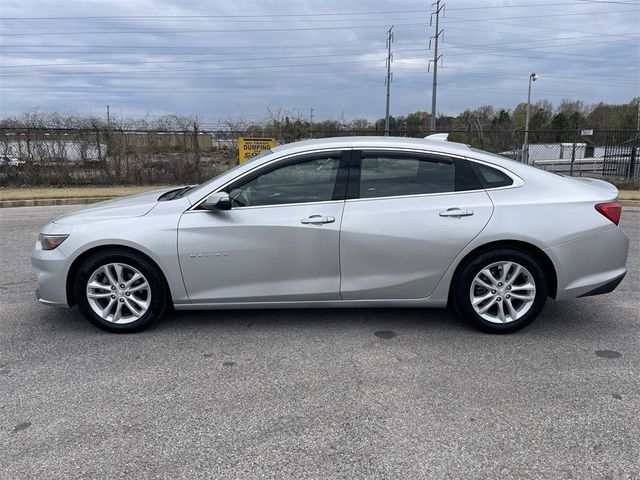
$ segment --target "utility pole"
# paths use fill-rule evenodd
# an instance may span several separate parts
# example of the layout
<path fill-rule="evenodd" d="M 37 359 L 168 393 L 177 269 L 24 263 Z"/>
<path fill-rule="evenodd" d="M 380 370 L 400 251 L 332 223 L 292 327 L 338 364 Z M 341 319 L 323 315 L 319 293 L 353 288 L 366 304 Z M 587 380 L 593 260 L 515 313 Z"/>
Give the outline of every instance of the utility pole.
<path fill-rule="evenodd" d="M 313 138 L 313 108 L 311 108 L 310 111 L 310 138 Z"/>
<path fill-rule="evenodd" d="M 431 40 L 434 39 L 434 53 L 433 60 L 429 60 L 429 65 L 433 62 L 432 98 L 432 103 L 430 119 L 430 127 L 431 133 L 436 133 L 436 121 L 437 77 L 438 62 L 443 56 L 438 54 L 439 37 L 444 31 L 439 29 L 439 21 L 440 13 L 445 8 L 445 4 L 440 2 L 442 0 L 438 0 L 431 6 L 435 8 L 435 11 L 431 13 L 430 22 L 430 26 L 432 26 L 434 14 L 435 16 L 435 35 L 429 38 L 429 48 L 431 48 Z"/>
<path fill-rule="evenodd" d="M 523 147 L 522 156 L 522 162 L 528 165 L 529 161 L 529 151 L 528 142 L 529 132 L 530 112 L 531 96 L 532 82 L 536 81 L 540 77 L 534 72 L 530 74 L 529 79 L 528 94 L 526 111 L 525 122 L 525 127 Z"/>
<path fill-rule="evenodd" d="M 390 86 L 392 78 L 391 68 L 392 56 L 391 46 L 393 39 L 393 26 L 391 26 L 387 33 L 387 48 L 388 52 L 386 62 L 387 69 L 387 73 L 385 81 L 386 89 L 386 105 L 385 124 L 384 135 L 389 137 L 390 131 Z"/>
<path fill-rule="evenodd" d="M 110 109 L 109 105 L 106 105 L 106 109 L 107 123 L 107 128 L 110 128 Z"/>

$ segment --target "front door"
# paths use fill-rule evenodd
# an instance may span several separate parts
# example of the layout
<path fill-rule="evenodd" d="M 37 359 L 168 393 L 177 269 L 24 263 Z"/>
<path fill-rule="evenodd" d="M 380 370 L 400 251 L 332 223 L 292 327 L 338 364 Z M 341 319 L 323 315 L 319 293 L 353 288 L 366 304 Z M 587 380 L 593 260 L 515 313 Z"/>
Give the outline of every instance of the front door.
<path fill-rule="evenodd" d="M 194 303 L 271 302 L 306 300 L 339 300 L 340 271 L 339 254 L 339 239 L 349 152 L 328 152 L 287 159 L 261 168 L 257 173 L 249 174 L 225 188 L 232 200 L 232 209 L 227 211 L 191 210 L 181 216 L 178 233 L 178 250 L 183 277 L 190 301 Z"/>
<path fill-rule="evenodd" d="M 466 160 L 412 153 L 354 151 L 352 172 L 349 179 L 349 188 L 343 216 L 340 251 L 342 274 L 341 296 L 346 300 L 373 299 L 416 299 L 428 297 L 433 291 L 449 266 L 466 245 L 486 226 L 493 211 L 493 205 L 489 197 L 479 184 Z"/>

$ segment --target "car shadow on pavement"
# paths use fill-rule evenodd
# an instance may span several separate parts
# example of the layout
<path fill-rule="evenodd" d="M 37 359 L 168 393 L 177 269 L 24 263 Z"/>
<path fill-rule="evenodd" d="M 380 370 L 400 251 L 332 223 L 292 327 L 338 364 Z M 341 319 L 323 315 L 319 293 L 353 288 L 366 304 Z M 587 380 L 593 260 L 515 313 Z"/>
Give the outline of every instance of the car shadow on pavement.
<path fill-rule="evenodd" d="M 451 311 L 441 309 L 391 308 L 320 308 L 316 309 L 246 309 L 195 311 L 170 311 L 157 326 L 157 330 L 198 328 L 213 329 L 223 325 L 225 329 L 278 328 L 329 328 L 334 329 L 367 326 L 395 328 L 409 327 L 430 330 L 450 329 L 454 330 L 469 329 Z"/>
<path fill-rule="evenodd" d="M 410 330 L 414 333 L 432 333 L 463 332 L 467 334 L 488 335 L 477 331 L 457 316 L 452 309 L 416 308 L 322 308 L 318 309 L 245 309 L 188 311 L 169 310 L 158 323 L 147 332 L 158 334 L 194 331 L 213 335 L 255 329 L 285 330 L 290 329 L 311 329 L 335 332 L 356 329 L 372 329 L 376 331 L 391 331 Z M 626 328 L 617 314 L 613 312 L 595 298 L 556 302 L 550 299 L 540 315 L 531 325 L 511 335 L 537 337 L 571 337 L 579 333 L 584 337 L 597 336 Z M 71 309 L 43 309 L 37 317 L 41 328 L 50 333 L 76 334 L 103 333 L 87 321 L 75 306 Z"/>

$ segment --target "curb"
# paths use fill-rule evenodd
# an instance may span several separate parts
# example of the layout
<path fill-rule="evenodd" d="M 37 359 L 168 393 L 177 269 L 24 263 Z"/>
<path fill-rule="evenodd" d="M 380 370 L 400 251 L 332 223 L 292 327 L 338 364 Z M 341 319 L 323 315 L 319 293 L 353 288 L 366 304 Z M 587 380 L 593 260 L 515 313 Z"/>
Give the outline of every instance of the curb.
<path fill-rule="evenodd" d="M 0 200 L 0 208 L 21 207 L 44 206 L 73 205 L 77 205 L 90 204 L 118 197 L 89 197 L 87 198 L 74 198 L 52 199 L 15 200 Z"/>

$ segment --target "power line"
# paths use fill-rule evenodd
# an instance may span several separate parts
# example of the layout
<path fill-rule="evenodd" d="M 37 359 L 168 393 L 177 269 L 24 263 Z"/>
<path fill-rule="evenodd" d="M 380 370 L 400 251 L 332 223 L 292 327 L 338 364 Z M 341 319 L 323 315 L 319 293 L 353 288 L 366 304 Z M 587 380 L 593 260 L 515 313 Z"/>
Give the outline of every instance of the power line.
<path fill-rule="evenodd" d="M 10 66 L 5 65 L 4 68 L 16 68 L 55 67 L 81 66 L 90 65 L 129 65 L 134 64 L 138 65 L 145 64 L 162 64 L 185 63 L 220 62 L 237 61 L 258 61 L 313 58 L 343 56 L 355 56 L 360 55 L 375 54 L 375 52 L 351 52 L 349 53 L 339 53 L 313 54 L 286 56 L 270 57 L 240 58 L 225 58 L 203 59 L 201 58 L 189 60 L 167 60 L 135 61 L 101 62 L 86 62 L 64 63 L 34 64 L 25 64 Z"/>
<path fill-rule="evenodd" d="M 454 21 L 450 23 L 480 22 L 487 21 L 495 21 L 517 19 L 546 18 L 557 17 L 576 16 L 589 15 L 612 14 L 619 13 L 638 12 L 638 9 L 626 9 L 624 10 L 611 10 L 588 12 L 567 13 L 555 14 L 534 15 L 520 16 L 487 18 L 465 19 L 451 17 L 448 19 Z"/>
<path fill-rule="evenodd" d="M 397 10 L 375 11 L 345 12 L 294 13 L 225 15 L 205 15 L 201 14 L 183 15 L 105 15 L 83 16 L 41 16 L 37 17 L 31 16 L 0 17 L 0 21 L 13 20 L 88 20 L 92 19 L 125 20 L 132 20 L 149 19 L 153 20 L 180 19 L 199 19 L 220 18 L 224 19 L 243 18 L 269 18 L 298 17 L 304 18 L 346 16 L 373 15 L 382 15 L 412 13 L 424 13 L 425 9 L 415 10 Z M 555 7 L 562 6 L 583 6 L 579 3 L 571 2 L 553 3 L 531 3 L 515 5 L 490 5 L 471 7 L 453 7 L 448 10 L 453 11 L 486 10 L 493 9 L 521 8 L 551 6 Z M 596 0 L 576 0 L 582 2 L 605 4 L 640 5 L 640 4 L 632 2 Z"/>
<path fill-rule="evenodd" d="M 261 43 L 260 45 L 230 45 L 221 47 L 217 46 L 185 45 L 56 45 L 10 44 L 0 45 L 0 53 L 5 48 L 89 48 L 112 49 L 121 49 L 125 50 L 132 49 L 155 49 L 178 50 L 225 50 L 248 49 L 252 50 L 267 49 L 325 49 L 337 46 L 344 46 L 344 43 L 337 44 L 293 45 L 265 44 Z M 378 46 L 378 43 L 363 43 L 358 46 Z M 46 51 L 36 53 L 47 53 Z M 186 52 L 175 52 L 183 54 Z M 106 53 L 116 53 L 107 51 Z M 128 54 L 131 52 L 122 52 Z"/>
<path fill-rule="evenodd" d="M 517 32 L 510 31 L 502 32 L 511 35 L 519 35 L 522 33 L 522 29 L 531 29 L 549 31 L 547 30 L 558 31 L 565 33 L 593 34 L 597 32 L 591 31 L 575 30 L 564 27 L 554 27 L 547 25 L 535 25 L 528 23 L 513 23 L 487 19 L 482 20 L 483 24 L 489 23 L 487 24 L 503 25 L 509 27 L 517 27 Z M 493 33 L 496 31 L 493 27 L 489 30 L 485 30 L 470 28 L 465 26 L 465 31 L 470 31 L 484 33 L 488 32 Z M 608 35 L 628 36 L 637 34 L 637 32 L 630 32 L 632 33 L 610 34 Z M 459 19 L 461 20 L 474 21 L 471 19 Z"/>
<path fill-rule="evenodd" d="M 624 65 L 627 64 L 637 64 L 637 62 L 633 60 L 628 60 L 609 58 L 604 58 L 596 56 L 567 53 L 567 54 L 552 52 L 539 52 L 542 53 L 546 53 L 546 55 L 533 55 L 524 53 L 519 55 L 515 54 L 510 55 L 505 53 L 499 53 L 495 50 L 490 50 L 485 52 L 484 53 L 488 56 L 494 56 L 514 58 L 534 58 L 548 60 L 560 60 L 562 59 L 557 57 L 572 57 L 590 58 L 598 61 L 598 63 L 608 63 Z M 465 56 L 474 55 L 478 55 L 478 52 L 471 52 L 467 53 L 453 53 L 447 55 L 450 57 Z M 556 55 L 556 57 L 550 57 L 547 55 Z M 509 49 L 501 51 L 509 51 Z"/>
<path fill-rule="evenodd" d="M 506 78 L 518 79 L 522 77 L 517 72 L 501 70 L 482 70 L 468 69 L 454 72 L 446 69 L 440 72 L 447 76 L 451 75 L 452 80 L 458 80 L 469 76 L 476 77 L 486 77 L 493 74 L 499 74 L 499 79 Z M 554 79 L 566 85 L 566 80 L 577 82 L 607 86 L 636 87 L 636 83 L 627 83 L 605 79 L 599 80 L 591 77 L 587 79 L 575 76 L 565 75 L 555 75 L 545 73 L 544 78 L 550 81 Z M 334 72 L 325 72 L 313 73 L 318 79 L 322 74 L 327 78 L 322 80 L 323 84 L 328 80 L 339 78 L 354 77 L 363 80 L 375 78 L 374 72 L 358 72 L 350 71 L 342 72 L 338 75 Z M 303 72 L 280 72 L 271 74 L 266 78 L 262 76 L 260 82 L 284 78 L 307 77 L 309 73 Z M 216 74 L 215 78 L 236 79 L 240 81 L 247 79 L 245 74 L 241 72 L 230 72 L 222 71 Z M 414 77 L 424 78 L 424 73 L 415 69 L 405 70 L 399 69 L 399 73 L 403 79 Z M 22 85 L 6 88 L 27 89 L 50 88 L 50 84 L 42 85 Z M 69 84 L 65 78 L 65 83 L 55 88 L 63 87 L 73 89 L 86 87 L 86 84 Z M 181 89 L 183 85 L 182 80 L 179 84 L 171 83 L 167 88 Z M 114 87 L 109 82 L 94 87 L 98 89 L 105 87 L 110 88 Z M 123 86 L 122 89 L 135 88 L 135 86 Z M 488 80 L 492 82 L 496 79 L 490 78 Z M 210 79 L 215 77 L 206 77 Z"/>
<path fill-rule="evenodd" d="M 24 36 L 79 35 L 96 35 L 119 34 L 148 34 L 201 33 L 248 33 L 247 29 L 224 29 L 220 30 L 202 29 L 164 29 L 162 30 L 121 30 L 99 31 L 88 31 L 80 32 L 76 31 L 66 32 L 40 32 L 18 33 L 8 33 L 0 32 L 0 36 Z M 249 33 L 262 32 L 304 31 L 340 30 L 345 29 L 374 28 L 383 28 L 387 25 L 348 25 L 346 26 L 305 27 L 293 28 L 269 28 L 251 29 Z M 400 23 L 401 26 L 427 26 L 427 23 Z"/>
<path fill-rule="evenodd" d="M 462 77 L 469 75 L 476 76 L 489 76 L 497 73 L 500 77 L 521 78 L 521 75 L 514 71 L 490 69 L 475 69 L 464 67 L 462 71 L 450 71 L 446 69 L 441 71 L 442 74 L 451 75 Z M 638 83 L 625 83 L 608 79 L 599 80 L 593 77 L 593 72 L 588 78 L 576 76 L 551 74 L 545 73 L 543 78 L 548 79 L 571 80 L 579 82 L 592 83 L 598 83 L 609 86 L 614 85 L 635 87 Z M 345 70 L 338 73 L 329 71 L 325 71 L 314 73 L 316 77 L 323 75 L 334 78 L 356 77 L 361 78 L 375 78 L 376 72 L 372 71 Z M 282 72 L 270 73 L 268 79 L 277 78 L 308 77 L 308 72 L 304 71 L 298 71 L 294 72 Z M 229 72 L 225 70 L 217 71 L 217 76 L 221 78 L 233 78 L 246 79 L 245 74 L 238 70 Z M 414 69 L 404 69 L 397 69 L 403 78 L 414 76 L 424 77 L 424 72 Z M 65 83 L 64 87 L 73 88 L 82 87 L 86 85 L 76 85 Z M 38 88 L 46 88 L 46 85 L 28 85 L 23 88 L 35 87 Z M 575 74 L 580 75 L 582 71 L 576 71 Z M 563 71 L 566 73 L 573 73 L 569 71 Z M 262 76 L 261 81 L 266 80 Z M 175 87 L 177 88 L 181 87 L 181 84 Z M 467 73 L 469 72 L 479 72 L 477 73 Z"/>
<path fill-rule="evenodd" d="M 171 72 L 171 71 L 183 73 L 194 72 L 200 73 L 210 71 L 215 71 L 218 69 L 205 68 L 200 69 L 167 69 L 157 70 L 149 69 L 129 72 L 113 71 L 74 71 L 39 73 L 4 73 L 0 74 L 0 78 L 10 77 L 33 76 L 85 75 L 114 75 L 123 76 L 143 74 Z M 240 70 L 258 69 L 281 68 L 322 65 L 337 65 L 367 63 L 376 63 L 382 60 L 370 59 L 372 60 L 352 60 L 344 62 L 335 62 L 304 64 L 228 66 L 224 68 Z M 213 59 L 212 62 L 245 61 L 264 61 L 277 59 L 310 58 L 317 57 L 312 55 L 306 55 L 295 57 L 263 57 L 250 59 L 248 58 L 242 59 L 238 58 L 228 59 Z M 547 57 L 528 54 L 517 55 L 512 55 L 490 51 L 486 56 L 494 56 L 514 58 L 540 58 L 554 60 Z M 635 61 L 628 61 L 612 59 L 601 59 L 600 62 L 611 63 L 619 65 L 635 65 Z M 453 57 L 460 56 L 477 55 L 476 51 L 471 53 L 454 53 L 448 55 Z M 405 58 L 401 60 L 423 60 L 420 58 Z M 426 49 L 416 49 L 412 51 L 426 51 Z M 320 56 L 334 56 L 333 54 L 317 55 Z M 203 63 L 200 61 L 196 60 L 189 62 Z M 406 52 L 409 50 L 398 50 L 398 52 Z M 549 53 L 556 55 L 564 55 L 562 54 Z"/>
<path fill-rule="evenodd" d="M 106 21 L 98 20 L 91 22 L 87 20 L 77 21 L 78 24 L 96 27 L 120 27 L 147 28 L 158 28 L 165 25 L 169 28 L 180 26 L 189 28 L 226 26 L 231 25 L 245 29 L 244 25 L 249 25 L 249 30 L 260 24 L 279 25 L 277 26 L 335 24 L 339 22 L 367 22 L 389 20 L 401 21 L 415 20 L 416 14 L 402 15 L 397 14 L 392 16 L 376 17 L 316 18 L 294 19 L 224 19 L 216 20 L 203 18 L 179 19 L 168 20 L 164 19 L 158 19 L 154 21 L 161 21 L 159 25 L 145 23 L 154 19 L 133 19 L 136 21 L 123 20 Z M 46 24 L 39 24 L 39 28 L 55 28 L 60 27 L 71 28 L 76 20 L 55 22 L 51 21 Z M 2 28 L 20 30 L 34 28 L 34 24 L 14 23 L 16 24 L 4 24 Z"/>
<path fill-rule="evenodd" d="M 0 33 L 3 36 L 8 36 L 81 35 L 131 34 L 161 33 L 163 34 L 186 33 L 227 33 L 240 32 L 247 33 L 246 29 L 174 29 L 152 30 L 140 30 L 131 29 L 127 30 L 111 30 L 99 31 L 45 32 L 13 33 Z M 553 14 L 489 18 L 485 19 L 453 19 L 453 23 L 503 20 L 557 17 L 619 13 L 635 12 L 638 10 L 621 10 L 588 12 Z M 386 25 L 350 25 L 345 26 L 306 27 L 290 28 L 269 28 L 251 29 L 251 32 L 309 31 L 316 30 L 329 30 L 363 28 L 382 28 Z M 427 26 L 423 23 L 407 23 L 395 25 L 408 26 Z"/>
<path fill-rule="evenodd" d="M 221 47 L 194 45 L 133 45 L 111 44 L 93 45 L 79 44 L 49 44 L 45 45 L 21 44 L 1 44 L 0 49 L 7 48 L 98 48 L 129 49 L 186 49 L 190 50 L 207 49 L 260 49 L 265 48 L 269 49 L 274 48 L 324 48 L 333 46 L 329 44 L 317 45 L 266 45 L 262 44 L 257 46 L 251 45 L 237 46 L 237 45 Z M 520 28 L 525 28 L 548 29 L 561 31 L 566 34 L 575 33 L 585 34 L 585 37 L 572 37 L 574 38 L 619 37 L 636 36 L 640 34 L 636 31 L 630 32 L 611 33 L 605 34 L 593 32 L 569 30 L 565 28 L 555 28 L 544 26 L 523 25 L 511 23 L 503 23 L 486 20 L 483 22 L 492 23 L 498 23 L 510 26 L 516 26 Z M 500 42 L 499 44 L 524 43 L 530 43 L 533 39 L 537 42 L 544 42 L 552 40 L 541 40 L 536 36 L 529 40 Z M 465 26 L 464 31 L 471 31 L 475 32 L 486 33 L 486 30 L 471 29 Z M 377 46 L 376 42 L 367 44 L 360 44 L 360 46 Z M 506 32 L 511 36 L 514 32 Z M 566 38 L 567 41 L 572 38 Z M 494 29 L 489 30 L 494 32 Z M 521 32 L 515 32 L 517 34 Z"/>
<path fill-rule="evenodd" d="M 338 12 L 316 13 L 286 14 L 261 14 L 227 15 L 201 15 L 197 14 L 193 15 L 124 15 L 102 16 L 61 16 L 39 17 L 3 17 L 2 20 L 48 20 L 71 19 L 85 20 L 90 19 L 156 19 L 205 18 L 222 18 L 226 19 L 233 18 L 269 18 L 292 17 L 314 17 L 325 16 L 329 17 L 338 16 L 377 15 L 382 14 L 384 15 L 402 13 L 425 13 L 423 8 L 418 10 L 396 10 L 380 11 L 358 12 Z"/>
<path fill-rule="evenodd" d="M 572 2 L 570 3 L 544 3 L 532 4 L 510 5 L 479 6 L 477 7 L 469 7 L 449 8 L 450 11 L 477 10 L 513 8 L 537 7 L 548 6 L 556 7 L 561 6 L 584 6 L 578 3 Z M 580 2 L 607 3 L 611 4 L 636 5 L 640 5 L 640 4 L 631 2 L 614 1 L 592 0 L 575 0 Z"/>
<path fill-rule="evenodd" d="M 215 87 L 151 88 L 143 87 L 118 89 L 97 87 L 93 89 L 89 88 L 67 90 L 59 88 L 50 88 L 42 89 L 42 93 L 63 93 L 74 95 L 86 93 L 92 95 L 108 93 L 134 94 L 137 96 L 141 93 L 165 93 L 170 92 L 177 95 L 182 93 L 205 92 L 244 91 L 245 87 L 224 86 L 226 87 Z M 591 91 L 577 91 L 573 89 L 562 91 L 537 91 L 547 97 L 560 97 L 564 98 L 578 95 L 596 95 L 600 98 L 629 98 L 628 94 L 623 93 L 613 94 L 603 94 Z M 517 93 L 522 90 L 515 88 L 488 88 L 476 85 L 469 87 L 449 85 L 442 88 L 446 91 L 458 91 L 474 93 Z M 320 87 L 316 89 L 337 92 L 343 90 L 358 90 L 364 88 L 374 88 L 379 85 L 373 83 L 362 85 L 337 85 Z M 0 87 L 0 91 L 21 91 L 20 87 Z M 306 90 L 306 86 L 298 85 L 286 90 Z M 408 91 L 414 86 L 404 86 L 404 91 Z M 286 91 L 281 93 L 286 96 Z"/>
<path fill-rule="evenodd" d="M 615 1 L 609 0 L 576 0 L 580 2 L 599 4 L 613 4 L 632 5 L 640 5 L 640 4 L 632 2 Z"/>
<path fill-rule="evenodd" d="M 8 73 L 10 74 L 1 73 L 0 78 L 11 77 L 35 77 L 83 75 L 116 75 L 120 76 L 139 75 L 147 75 L 151 73 L 179 72 L 182 73 L 195 72 L 200 73 L 213 71 L 215 72 L 219 70 L 217 67 L 212 69 L 179 69 L 143 70 L 124 72 L 101 71 L 99 72 L 94 71 L 86 72 L 61 72 L 39 73 Z M 359 63 L 380 63 L 382 59 L 375 60 L 356 60 L 341 62 L 312 63 L 275 65 L 245 66 L 234 66 L 224 67 L 228 70 L 232 69 L 247 70 L 277 68 L 287 68 L 310 67 L 332 65 L 341 65 Z"/>
<path fill-rule="evenodd" d="M 472 69 L 466 68 L 465 70 L 453 72 L 445 69 L 440 73 L 447 75 L 451 74 L 457 77 L 472 76 L 479 76 L 486 77 L 489 75 L 498 74 L 502 78 L 506 78 L 521 79 L 522 75 L 518 74 L 513 71 L 497 70 L 491 69 L 490 71 L 477 69 Z M 600 84 L 610 86 L 637 87 L 637 83 L 630 83 L 616 81 L 612 81 L 608 79 L 599 80 L 591 78 L 575 77 L 564 75 L 557 75 L 546 73 L 544 73 L 545 80 L 554 79 L 560 81 L 571 80 L 574 82 L 582 82 L 590 84 Z M 421 72 L 415 72 L 416 75 L 421 75 Z"/>
<path fill-rule="evenodd" d="M 505 45 L 519 44 L 526 43 L 530 45 L 530 41 L 501 42 L 486 44 L 466 44 L 450 45 L 449 49 L 477 49 L 491 51 L 509 52 L 514 51 L 532 51 L 554 55 L 569 56 L 573 57 L 578 56 L 601 59 L 601 56 L 583 55 L 570 53 L 548 52 L 540 51 L 540 49 L 573 46 L 582 46 L 586 44 L 582 41 L 578 42 L 572 41 L 594 38 L 601 38 L 609 35 L 593 35 L 589 36 L 557 39 L 541 40 L 535 47 L 507 48 L 501 48 Z M 4 65 L 4 68 L 16 68 L 57 67 L 92 65 L 152 64 L 189 63 L 196 63 L 222 61 L 229 61 L 227 59 L 217 57 L 212 59 L 202 58 L 190 60 L 151 60 L 86 62 L 26 64 L 14 65 Z M 28 52 L 20 51 L 8 52 L 1 53 L 13 53 L 17 54 L 30 53 L 38 54 L 45 53 L 60 53 L 84 55 L 93 54 L 116 55 L 120 54 L 132 56 L 139 55 L 170 55 L 191 56 L 234 55 L 234 60 L 266 60 L 275 58 L 237 58 L 235 52 L 122 52 L 110 52 L 106 51 L 94 52 L 90 51 L 78 52 Z M 380 52 L 350 51 L 337 50 L 331 53 L 321 54 L 307 53 L 309 54 L 280 57 L 275 57 L 276 59 L 295 58 L 309 58 L 331 56 L 365 55 Z M 622 43 L 640 40 L 640 37 L 624 40 L 590 41 L 588 45 Z M 411 52 L 426 51 L 426 49 L 402 49 L 398 52 Z M 553 42 L 553 44 L 539 45 L 543 43 Z M 315 47 L 325 49 L 325 47 Z M 451 54 L 455 56 L 460 54 Z"/>

